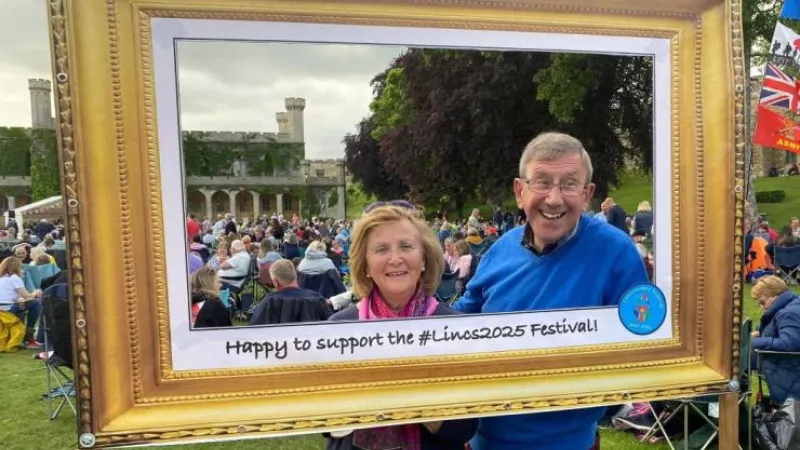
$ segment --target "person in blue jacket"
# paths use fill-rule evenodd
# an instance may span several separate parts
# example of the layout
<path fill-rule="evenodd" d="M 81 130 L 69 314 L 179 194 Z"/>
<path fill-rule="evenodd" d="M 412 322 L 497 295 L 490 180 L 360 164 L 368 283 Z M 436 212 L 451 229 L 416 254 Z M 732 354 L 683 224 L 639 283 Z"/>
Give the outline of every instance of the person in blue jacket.
<path fill-rule="evenodd" d="M 631 286 L 648 282 L 648 276 L 642 259 L 629 236 L 625 233 L 584 213 L 593 195 L 595 186 L 591 182 L 593 169 L 588 153 L 577 139 L 561 133 L 546 133 L 538 136 L 526 146 L 521 158 L 518 178 L 514 180 L 514 191 L 518 205 L 527 217 L 525 223 L 503 235 L 484 255 L 472 280 L 468 283 L 465 295 L 453 306 L 464 313 L 491 313 L 616 305 L 625 291 Z M 603 416 L 604 407 L 480 419 L 477 432 L 470 444 L 473 450 L 589 450 L 598 446 L 597 421 Z"/>
<path fill-rule="evenodd" d="M 751 295 L 758 302 L 763 313 L 758 330 L 753 332 L 752 349 L 776 352 L 800 352 L 800 296 L 791 291 L 782 279 L 772 274 L 759 279 L 751 290 Z M 762 370 L 767 382 L 771 400 L 779 404 L 783 403 L 789 398 L 800 399 L 800 355 L 777 355 L 768 353 L 763 356 Z"/>

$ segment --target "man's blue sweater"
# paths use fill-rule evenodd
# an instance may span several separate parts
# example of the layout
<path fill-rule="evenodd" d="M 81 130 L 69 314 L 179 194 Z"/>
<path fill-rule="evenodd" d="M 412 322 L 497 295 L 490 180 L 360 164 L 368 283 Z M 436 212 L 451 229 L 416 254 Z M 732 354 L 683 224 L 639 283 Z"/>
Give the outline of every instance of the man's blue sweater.
<path fill-rule="evenodd" d="M 454 305 L 455 309 L 468 313 L 490 313 L 604 306 L 617 304 L 623 293 L 632 285 L 649 282 L 643 261 L 631 240 L 623 231 L 583 214 L 575 233 L 553 251 L 539 256 L 522 244 L 524 230 L 527 225 L 515 228 L 501 237 L 482 258 L 476 274 L 469 283 L 465 295 Z M 601 418 L 605 408 L 589 408 L 569 411 L 487 418 L 480 420 L 477 433 L 471 444 L 474 450 L 520 450 L 525 449 L 548 450 L 588 450 L 594 442 L 597 421 Z"/>

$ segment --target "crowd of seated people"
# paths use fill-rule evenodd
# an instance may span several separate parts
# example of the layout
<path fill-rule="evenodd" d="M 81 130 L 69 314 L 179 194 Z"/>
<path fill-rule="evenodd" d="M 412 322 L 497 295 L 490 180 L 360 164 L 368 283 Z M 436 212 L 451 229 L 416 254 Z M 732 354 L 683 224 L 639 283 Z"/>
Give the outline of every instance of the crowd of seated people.
<path fill-rule="evenodd" d="M 752 283 L 762 276 L 775 274 L 792 284 L 800 284 L 800 240 L 800 219 L 796 217 L 790 218 L 788 223 L 780 228 L 780 232 L 776 231 L 763 216 L 758 216 L 754 225 L 747 218 L 744 222 L 745 233 L 744 244 L 747 258 L 746 273 L 746 280 Z"/>
<path fill-rule="evenodd" d="M 0 240 L 7 243 L 8 248 L 0 258 L 0 314 L 0 352 L 15 352 L 20 348 L 41 349 L 45 340 L 45 328 L 42 322 L 42 290 L 54 283 L 62 275 L 66 260 L 64 253 L 63 228 L 60 221 L 51 222 L 45 219 L 27 224 L 22 232 L 18 232 L 18 223 L 12 218 L 0 234 Z M 56 252 L 61 252 L 60 265 L 55 256 Z"/>
<path fill-rule="evenodd" d="M 299 283 L 301 289 L 308 288 L 316 293 L 330 315 L 334 312 L 328 298 L 345 293 L 346 251 L 349 244 L 351 223 L 341 220 L 304 220 L 295 215 L 290 220 L 279 214 L 265 215 L 255 222 L 244 218 L 240 224 L 233 215 L 220 215 L 214 224 L 207 218 L 201 223 L 191 213 L 186 220 L 190 272 L 192 290 L 193 327 L 230 326 L 234 323 L 216 320 L 207 321 L 199 320 L 201 309 L 205 305 L 224 305 L 231 316 L 255 324 L 265 317 L 276 317 L 262 314 L 254 323 L 251 319 L 265 301 L 274 306 L 277 302 L 268 296 L 292 291 L 293 285 Z M 260 295 L 249 305 L 243 304 L 241 293 L 256 284 L 260 287 L 248 295 Z M 295 280 L 288 280 L 284 273 L 288 263 L 295 273 Z M 208 272 L 212 272 L 220 287 L 213 288 Z M 209 282 L 197 284 L 196 276 Z"/>

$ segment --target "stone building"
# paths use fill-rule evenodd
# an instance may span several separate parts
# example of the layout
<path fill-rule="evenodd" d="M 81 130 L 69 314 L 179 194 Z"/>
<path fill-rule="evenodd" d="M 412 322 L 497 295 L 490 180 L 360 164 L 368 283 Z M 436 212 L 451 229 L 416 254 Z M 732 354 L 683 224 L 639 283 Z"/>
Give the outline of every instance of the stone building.
<path fill-rule="evenodd" d="M 188 131 L 183 134 L 200 133 L 205 141 L 213 146 L 244 141 L 292 145 L 300 151 L 296 164 L 287 170 L 277 170 L 269 174 L 257 174 L 250 170 L 244 160 L 235 160 L 229 169 L 202 176 L 187 176 L 186 181 L 186 210 L 202 218 L 231 213 L 239 219 L 256 217 L 264 213 L 281 213 L 287 216 L 303 211 L 302 196 L 298 193 L 311 190 L 316 204 L 314 210 L 324 217 L 345 218 L 345 186 L 344 163 L 342 159 L 317 161 L 305 159 L 304 111 L 307 102 L 302 98 L 285 98 L 285 111 L 276 112 L 277 132 L 242 132 Z M 55 120 L 52 113 L 52 93 L 50 80 L 29 79 L 32 128 L 55 128 Z M 0 213 L 31 203 L 31 181 L 27 173 L 16 176 L 0 176 Z M 331 198 L 337 199 L 335 205 Z"/>
<path fill-rule="evenodd" d="M 303 197 L 297 193 L 303 190 L 311 190 L 315 203 L 313 210 L 323 217 L 345 218 L 345 187 L 344 164 L 343 159 L 318 161 L 305 159 L 304 112 L 306 103 L 304 98 L 286 98 L 284 102 L 286 111 L 276 112 L 277 132 L 269 133 L 188 131 L 184 134 L 202 133 L 203 141 L 212 145 L 226 143 L 234 145 L 245 140 L 249 142 L 282 144 L 298 148 L 300 152 L 297 165 L 286 169 L 277 169 L 269 174 L 255 174 L 243 159 L 234 160 L 230 170 L 203 176 L 188 176 L 186 180 L 187 192 L 187 211 L 200 218 L 207 217 L 212 218 L 229 212 L 239 220 L 277 213 L 289 217 L 294 214 L 300 215 L 309 208 L 303 208 Z M 334 204 L 331 200 L 332 196 L 337 200 Z"/>

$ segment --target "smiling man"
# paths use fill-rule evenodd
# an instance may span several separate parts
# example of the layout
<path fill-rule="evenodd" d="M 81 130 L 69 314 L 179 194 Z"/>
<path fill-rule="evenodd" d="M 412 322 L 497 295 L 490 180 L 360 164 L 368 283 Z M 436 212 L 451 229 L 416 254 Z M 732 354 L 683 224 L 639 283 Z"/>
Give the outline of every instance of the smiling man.
<path fill-rule="evenodd" d="M 583 213 L 596 189 L 591 182 L 593 168 L 589 155 L 577 139 L 561 133 L 546 133 L 538 136 L 526 146 L 520 161 L 519 178 L 514 180 L 514 190 L 518 206 L 527 215 L 527 223 L 504 234 L 484 256 L 464 296 L 453 307 L 467 313 L 489 313 L 608 306 L 617 304 L 623 293 L 632 285 L 649 282 L 643 261 L 629 237 L 623 232 Z M 597 447 L 596 426 L 604 411 L 603 407 L 567 411 L 480 419 L 477 433 L 471 443 L 472 450 L 519 450 L 526 449 L 547 450 L 553 449 L 588 450 Z"/>

